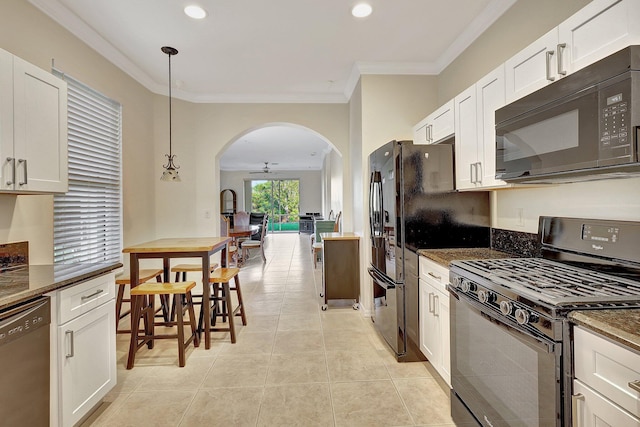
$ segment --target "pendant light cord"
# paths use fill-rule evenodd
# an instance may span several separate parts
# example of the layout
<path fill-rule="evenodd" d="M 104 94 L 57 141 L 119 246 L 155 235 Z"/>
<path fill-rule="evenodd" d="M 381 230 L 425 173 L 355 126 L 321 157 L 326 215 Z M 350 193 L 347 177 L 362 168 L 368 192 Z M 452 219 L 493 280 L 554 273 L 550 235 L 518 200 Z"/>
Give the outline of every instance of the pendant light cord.
<path fill-rule="evenodd" d="M 170 53 L 168 54 L 169 60 L 169 146 L 170 144 L 169 156 L 171 159 L 172 155 L 172 89 L 171 66 L 171 58 L 172 54 Z"/>

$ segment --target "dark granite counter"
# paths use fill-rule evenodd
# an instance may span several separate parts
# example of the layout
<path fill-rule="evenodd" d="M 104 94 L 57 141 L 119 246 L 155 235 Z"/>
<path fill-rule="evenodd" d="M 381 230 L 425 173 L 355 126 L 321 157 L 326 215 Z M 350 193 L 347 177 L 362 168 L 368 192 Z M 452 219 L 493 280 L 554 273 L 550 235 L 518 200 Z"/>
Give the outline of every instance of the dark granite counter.
<path fill-rule="evenodd" d="M 573 323 L 584 327 L 611 339 L 640 353 L 640 309 L 606 309 L 604 310 L 578 310 L 570 312 L 568 316 L 569 320 Z"/>
<path fill-rule="evenodd" d="M 508 253 L 495 250 L 488 248 L 453 248 L 451 249 L 421 249 L 417 251 L 418 255 L 423 256 L 447 268 L 449 268 L 451 261 L 460 260 L 479 259 L 512 258 L 517 256 Z"/>
<path fill-rule="evenodd" d="M 77 264 L 20 266 L 20 267 L 0 271 L 0 310 L 38 297 L 46 293 L 72 285 L 109 272 L 123 266 L 119 263 L 83 264 Z"/>

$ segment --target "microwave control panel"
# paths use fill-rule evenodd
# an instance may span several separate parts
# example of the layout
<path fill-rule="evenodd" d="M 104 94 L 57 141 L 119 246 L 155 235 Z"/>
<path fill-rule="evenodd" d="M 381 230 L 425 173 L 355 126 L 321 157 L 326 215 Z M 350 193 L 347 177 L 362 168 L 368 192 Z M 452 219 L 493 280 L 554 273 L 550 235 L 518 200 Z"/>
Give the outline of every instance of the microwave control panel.
<path fill-rule="evenodd" d="M 631 88 L 632 79 L 625 80 L 600 90 L 599 96 L 600 112 L 600 135 L 599 160 L 628 159 L 633 155 L 632 142 L 633 144 L 630 102 Z"/>

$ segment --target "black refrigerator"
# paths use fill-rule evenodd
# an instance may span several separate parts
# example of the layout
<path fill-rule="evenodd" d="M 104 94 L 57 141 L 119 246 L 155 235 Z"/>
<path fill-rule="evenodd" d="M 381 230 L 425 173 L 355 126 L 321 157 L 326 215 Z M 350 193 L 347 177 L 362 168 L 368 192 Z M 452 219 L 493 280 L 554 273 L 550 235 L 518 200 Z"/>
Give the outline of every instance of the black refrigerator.
<path fill-rule="evenodd" d="M 370 184 L 369 191 L 369 218 L 371 242 L 371 262 L 368 271 L 373 283 L 373 312 L 372 319 L 377 329 L 394 352 L 399 362 L 426 360 L 419 348 L 420 327 L 419 322 L 418 249 L 490 247 L 490 226 L 489 195 L 487 191 L 471 192 L 455 192 L 454 157 L 453 140 L 436 145 L 415 145 L 410 141 L 391 141 L 369 155 Z"/>

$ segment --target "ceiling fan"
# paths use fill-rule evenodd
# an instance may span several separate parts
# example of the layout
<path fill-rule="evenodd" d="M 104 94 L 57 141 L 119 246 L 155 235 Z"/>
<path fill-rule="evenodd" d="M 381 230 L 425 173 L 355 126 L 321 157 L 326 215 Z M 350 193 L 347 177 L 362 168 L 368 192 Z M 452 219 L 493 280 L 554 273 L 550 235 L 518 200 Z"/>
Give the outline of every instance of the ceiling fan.
<path fill-rule="evenodd" d="M 250 174 L 263 173 L 273 173 L 273 171 L 268 167 L 269 162 L 264 162 L 265 166 L 259 171 L 255 171 L 249 172 Z M 278 164 L 276 163 L 271 163 L 274 164 Z"/>

